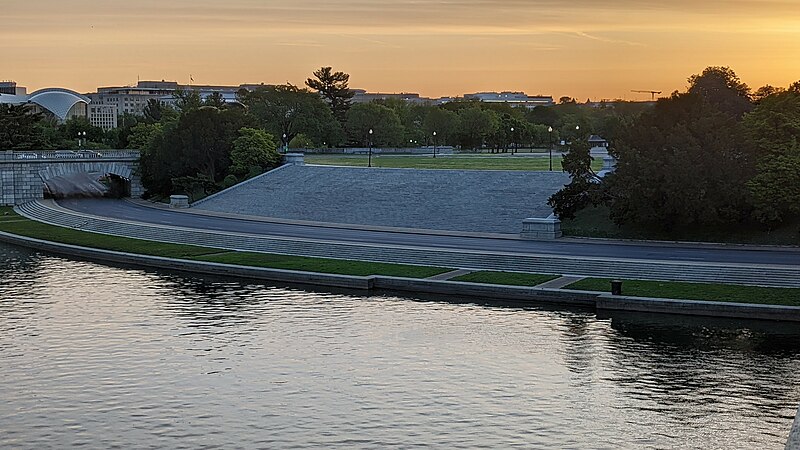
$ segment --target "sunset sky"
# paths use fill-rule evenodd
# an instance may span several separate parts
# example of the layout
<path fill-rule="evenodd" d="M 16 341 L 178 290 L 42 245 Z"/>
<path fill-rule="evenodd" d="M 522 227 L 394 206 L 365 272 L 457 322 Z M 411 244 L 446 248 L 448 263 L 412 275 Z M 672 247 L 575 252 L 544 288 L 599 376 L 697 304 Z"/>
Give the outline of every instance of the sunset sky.
<path fill-rule="evenodd" d="M 188 84 L 190 73 L 197 84 L 286 83 L 300 84 L 315 69 L 326 64 L 351 74 L 351 87 L 383 92 L 414 92 L 435 97 L 487 90 L 520 90 L 532 94 L 600 98 L 648 99 L 650 94 L 632 94 L 631 89 L 672 91 L 685 88 L 687 77 L 710 65 L 729 65 L 754 89 L 766 83 L 783 87 L 800 78 L 800 6 L 797 0 L 436 0 L 124 0 L 2 0 L 0 20 L 0 79 L 12 79 L 31 90 L 58 85 L 87 93 L 99 86 L 135 84 L 137 79 L 166 79 Z"/>

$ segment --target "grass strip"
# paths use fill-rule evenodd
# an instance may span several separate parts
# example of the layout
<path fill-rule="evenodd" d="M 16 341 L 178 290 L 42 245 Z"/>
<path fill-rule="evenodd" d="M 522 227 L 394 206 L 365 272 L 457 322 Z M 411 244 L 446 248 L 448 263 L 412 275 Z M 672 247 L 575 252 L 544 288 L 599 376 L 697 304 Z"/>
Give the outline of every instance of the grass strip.
<path fill-rule="evenodd" d="M 647 297 L 744 303 L 800 306 L 800 288 L 777 288 L 705 283 L 673 282 L 634 280 L 623 280 L 622 291 L 623 295 Z M 610 279 L 598 278 L 587 278 L 568 285 L 564 289 L 584 290 L 589 291 L 610 292 Z"/>
<path fill-rule="evenodd" d="M 294 270 L 358 276 L 379 275 L 415 278 L 425 278 L 450 271 L 453 269 L 399 264 L 368 262 L 285 255 L 244 252 L 230 252 L 228 253 L 198 256 L 189 259 L 201 261 L 280 269 Z"/>
<path fill-rule="evenodd" d="M 508 170 L 531 171 L 547 171 L 549 167 L 549 158 L 498 156 L 493 157 L 485 156 L 453 156 L 433 158 L 429 156 L 372 156 L 372 167 L 387 168 L 434 169 L 469 170 Z M 367 167 L 368 163 L 368 157 L 364 155 L 305 155 L 305 162 L 311 164 Z M 561 171 L 561 158 L 553 156 L 553 166 L 556 171 Z M 602 167 L 602 160 L 596 158 L 592 164 L 596 171 Z"/>
<path fill-rule="evenodd" d="M 534 286 L 559 278 L 557 275 L 551 275 L 524 273 L 488 271 L 478 271 L 453 278 L 451 281 L 459 281 L 475 283 L 480 283 L 504 285 L 525 286 Z"/>
<path fill-rule="evenodd" d="M 114 251 L 173 258 L 184 258 L 206 254 L 219 252 L 219 249 L 180 244 L 174 244 L 86 232 L 47 224 L 25 219 L 18 215 L 16 221 L 5 220 L 0 222 L 0 231 L 27 237 L 73 245 Z"/>
<path fill-rule="evenodd" d="M 424 278 L 453 270 L 444 268 L 331 259 L 231 251 L 191 245 L 166 243 L 87 232 L 47 224 L 30 220 L 16 214 L 13 210 L 6 216 L 8 208 L 0 211 L 0 231 L 27 237 L 85 247 L 144 255 L 270 268 L 359 276 L 376 275 L 399 276 L 413 278 Z"/>

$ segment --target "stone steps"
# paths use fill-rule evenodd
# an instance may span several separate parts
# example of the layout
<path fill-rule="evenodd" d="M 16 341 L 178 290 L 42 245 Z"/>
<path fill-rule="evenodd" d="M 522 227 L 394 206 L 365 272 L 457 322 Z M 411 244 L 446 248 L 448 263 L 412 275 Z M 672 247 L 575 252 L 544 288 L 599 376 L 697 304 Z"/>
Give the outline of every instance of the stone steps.
<path fill-rule="evenodd" d="M 514 255 L 497 253 L 346 243 L 207 231 L 113 220 L 76 213 L 57 206 L 38 202 L 31 202 L 17 208 L 20 213 L 34 220 L 86 231 L 157 241 L 196 245 L 222 249 L 341 259 L 421 265 L 478 270 L 497 270 L 591 277 L 703 282 L 800 288 L 800 267 L 777 266 L 773 267 L 687 262 L 673 262 L 587 258 L 546 255 Z"/>
<path fill-rule="evenodd" d="M 547 204 L 547 199 L 569 181 L 569 176 L 562 172 L 378 169 L 305 165 L 301 166 L 285 166 L 197 203 L 196 208 L 217 212 L 309 221 L 439 230 L 517 234 L 522 229 L 522 220 L 531 217 L 548 217 L 553 211 Z"/>

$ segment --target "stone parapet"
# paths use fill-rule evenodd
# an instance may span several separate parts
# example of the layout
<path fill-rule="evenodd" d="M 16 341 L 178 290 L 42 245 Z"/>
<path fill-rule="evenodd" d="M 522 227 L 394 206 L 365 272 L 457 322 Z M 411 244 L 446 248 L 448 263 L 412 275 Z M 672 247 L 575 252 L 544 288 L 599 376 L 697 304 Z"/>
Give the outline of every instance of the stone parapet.
<path fill-rule="evenodd" d="M 284 156 L 284 163 L 292 165 L 304 165 L 304 153 L 286 153 Z"/>
<path fill-rule="evenodd" d="M 170 195 L 170 203 L 168 207 L 178 209 L 189 208 L 189 199 L 187 195 Z"/>
<path fill-rule="evenodd" d="M 561 227 L 561 223 L 559 219 L 552 215 L 547 218 L 528 218 L 523 220 L 523 225 L 520 237 L 524 239 L 537 240 L 550 240 L 559 238 L 562 236 Z"/>

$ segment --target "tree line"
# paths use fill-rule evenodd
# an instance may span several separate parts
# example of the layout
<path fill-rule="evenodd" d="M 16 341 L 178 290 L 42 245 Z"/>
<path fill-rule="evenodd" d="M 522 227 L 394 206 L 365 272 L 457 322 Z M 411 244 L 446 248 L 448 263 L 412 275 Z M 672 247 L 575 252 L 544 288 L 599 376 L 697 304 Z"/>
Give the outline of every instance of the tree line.
<path fill-rule="evenodd" d="M 141 168 L 143 183 L 149 195 L 162 196 L 184 191 L 196 199 L 260 173 L 280 163 L 279 149 L 354 146 L 389 146 L 393 147 L 452 146 L 467 150 L 507 152 L 527 147 L 546 147 L 576 137 L 576 126 L 612 138 L 621 124 L 644 108 L 634 102 L 607 109 L 586 108 L 565 97 L 558 105 L 531 109 L 466 100 L 454 101 L 443 105 L 413 104 L 397 99 L 379 100 L 363 104 L 353 104 L 348 74 L 323 66 L 306 80 L 304 88 L 288 84 L 239 91 L 237 104 L 226 103 L 219 93 L 202 98 L 196 90 L 176 91 L 174 108 L 151 99 L 141 115 L 124 114 L 118 118 L 118 127 L 107 131 L 94 127 L 85 118 L 75 117 L 60 125 L 42 114 L 34 114 L 25 106 L 0 107 L 0 150 L 103 148 L 131 148 L 142 150 Z"/>
<path fill-rule="evenodd" d="M 708 67 L 701 74 L 690 76 L 686 92 L 675 92 L 621 125 L 613 139 L 610 152 L 618 160 L 616 170 L 600 180 L 591 169 L 589 152 L 583 138 L 562 161 L 563 168 L 572 175 L 571 183 L 551 198 L 550 203 L 561 219 L 574 218 L 577 212 L 589 206 L 606 206 L 615 224 L 669 232 L 673 230 L 700 227 L 729 230 L 755 223 L 771 228 L 798 220 L 800 212 L 800 81 L 785 88 L 765 86 L 753 91 L 728 67 Z"/>

